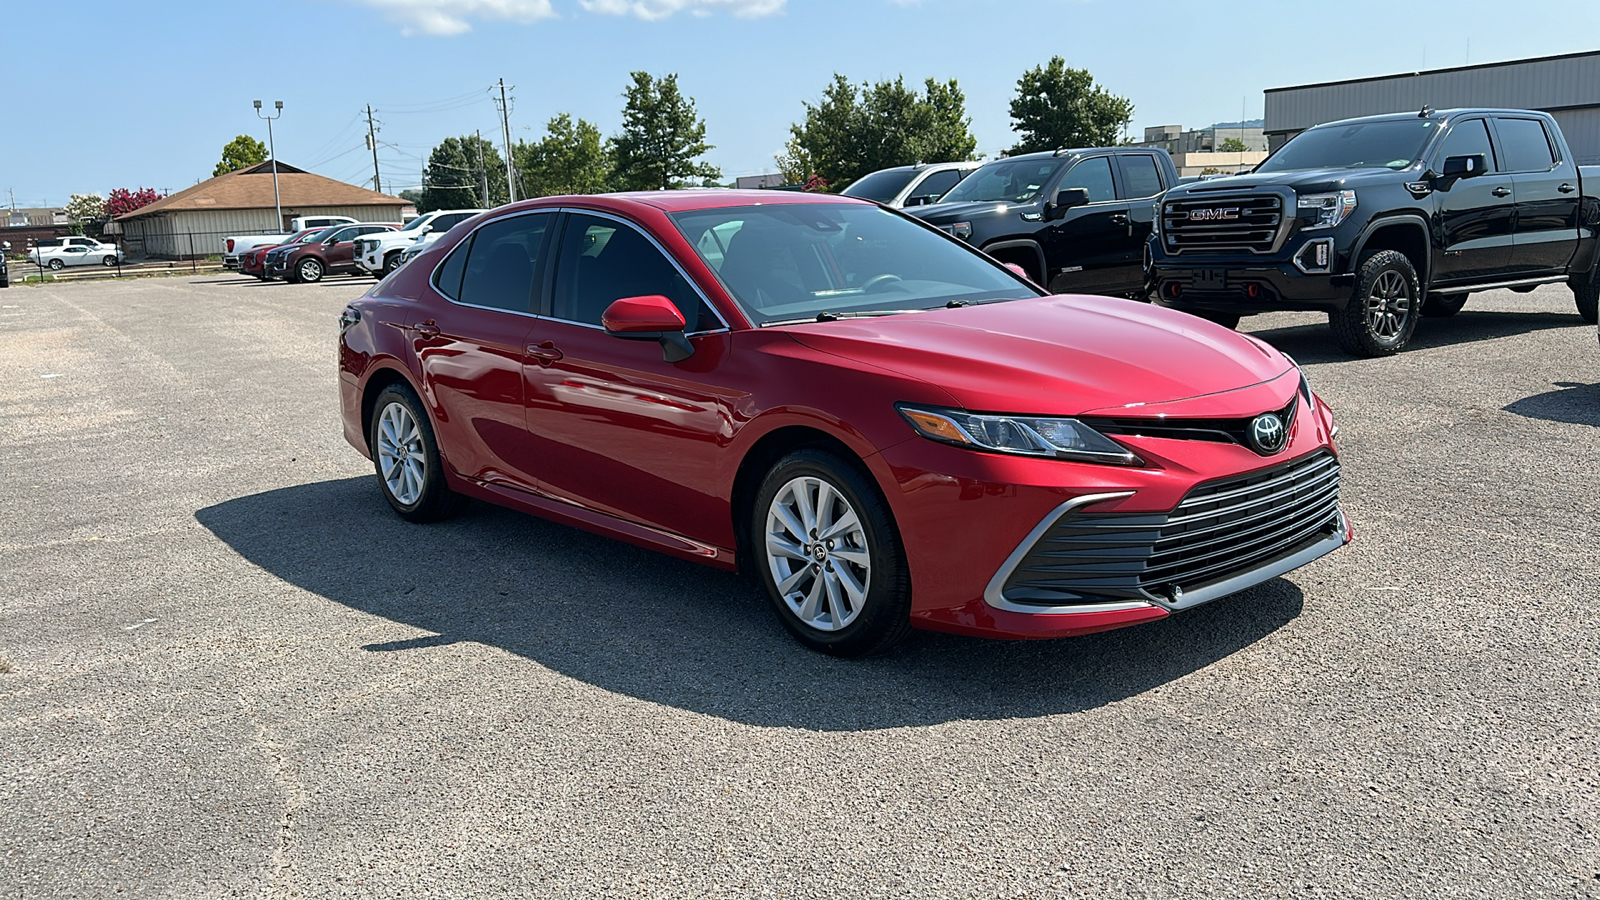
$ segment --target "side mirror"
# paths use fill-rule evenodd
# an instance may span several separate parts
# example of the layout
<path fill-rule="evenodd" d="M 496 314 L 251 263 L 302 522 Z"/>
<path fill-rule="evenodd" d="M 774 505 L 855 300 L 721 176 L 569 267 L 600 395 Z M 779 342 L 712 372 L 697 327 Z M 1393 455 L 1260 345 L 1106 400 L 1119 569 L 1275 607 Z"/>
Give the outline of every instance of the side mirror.
<path fill-rule="evenodd" d="M 661 345 L 665 361 L 675 363 L 688 358 L 694 354 L 693 346 L 684 334 L 686 322 L 681 312 L 667 297 L 659 295 L 645 295 L 616 300 L 607 307 L 602 316 L 602 324 L 608 334 L 620 338 L 634 340 L 655 340 Z"/>
<path fill-rule="evenodd" d="M 1046 210 L 1046 220 L 1060 219 L 1068 209 L 1088 205 L 1090 201 L 1088 189 L 1079 187 L 1062 190 L 1056 196 L 1054 203 L 1048 206 Z"/>
<path fill-rule="evenodd" d="M 921 195 L 908 198 L 905 203 L 905 207 L 917 207 L 934 204 L 938 199 L 932 195 Z"/>
<path fill-rule="evenodd" d="M 1486 158 L 1484 154 L 1470 154 L 1472 155 L 1452 156 L 1445 159 L 1441 178 L 1469 178 L 1476 177 L 1485 173 L 1487 169 Z"/>

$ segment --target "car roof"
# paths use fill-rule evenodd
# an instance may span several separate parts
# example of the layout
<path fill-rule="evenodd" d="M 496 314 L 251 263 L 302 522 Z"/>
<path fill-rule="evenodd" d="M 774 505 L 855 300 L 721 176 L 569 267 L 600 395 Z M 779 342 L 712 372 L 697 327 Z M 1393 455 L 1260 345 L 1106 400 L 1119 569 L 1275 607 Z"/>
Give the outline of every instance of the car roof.
<path fill-rule="evenodd" d="M 1548 118 L 1548 114 L 1535 110 L 1500 108 L 1453 108 L 1441 110 L 1425 109 L 1420 111 L 1392 113 L 1344 119 L 1319 124 L 1311 128 L 1319 128 L 1369 122 L 1419 120 L 1447 121 L 1465 115 L 1515 115 Z"/>
<path fill-rule="evenodd" d="M 797 204 L 855 204 L 878 205 L 868 201 L 841 195 L 769 190 L 686 189 L 678 190 L 545 197 L 513 204 L 516 209 L 528 209 L 553 206 L 584 206 L 595 209 L 621 211 L 642 206 L 669 213 L 760 205 Z"/>

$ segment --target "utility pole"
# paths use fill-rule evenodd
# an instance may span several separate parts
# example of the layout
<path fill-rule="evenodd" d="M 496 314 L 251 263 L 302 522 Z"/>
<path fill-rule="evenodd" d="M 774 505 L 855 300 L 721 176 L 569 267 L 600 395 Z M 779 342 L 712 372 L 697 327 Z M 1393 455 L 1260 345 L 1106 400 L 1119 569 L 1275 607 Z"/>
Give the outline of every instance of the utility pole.
<path fill-rule="evenodd" d="M 382 192 L 377 151 L 377 144 L 375 136 L 375 129 L 371 107 L 369 103 L 366 108 L 366 115 L 369 128 L 367 139 L 368 146 L 372 151 L 374 169 L 373 188 L 375 192 Z"/>
<path fill-rule="evenodd" d="M 517 196 L 511 148 L 511 134 L 509 126 L 509 110 L 504 82 L 502 77 L 498 82 L 500 93 L 500 104 L 502 115 L 503 138 L 507 179 L 508 183 L 508 202 L 515 202 Z"/>
<path fill-rule="evenodd" d="M 278 170 L 272 124 L 275 119 L 281 117 L 283 105 L 282 100 L 274 101 L 276 115 L 263 115 L 261 111 L 263 105 L 261 100 L 254 100 L 254 107 L 256 114 L 268 122 L 269 130 L 269 152 L 271 156 L 275 202 L 279 230 L 283 228 L 283 221 L 278 179 Z"/>
<path fill-rule="evenodd" d="M 481 206 L 486 209 L 490 208 L 489 189 L 486 167 L 486 157 L 484 151 L 484 143 L 481 137 L 481 129 L 475 132 L 476 140 L 475 145 L 479 155 L 478 170 L 481 181 Z"/>

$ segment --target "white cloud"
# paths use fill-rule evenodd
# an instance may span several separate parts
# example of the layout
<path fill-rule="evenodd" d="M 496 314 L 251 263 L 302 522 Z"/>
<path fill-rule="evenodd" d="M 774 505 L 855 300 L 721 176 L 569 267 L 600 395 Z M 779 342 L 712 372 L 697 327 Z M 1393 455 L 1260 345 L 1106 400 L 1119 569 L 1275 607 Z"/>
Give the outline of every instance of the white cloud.
<path fill-rule="evenodd" d="M 698 16 L 705 16 L 722 10 L 744 18 L 754 18 L 779 13 L 785 6 L 787 0 L 582 0 L 582 6 L 589 12 L 612 15 L 631 15 L 648 20 L 664 19 L 679 12 L 686 12 Z"/>
<path fill-rule="evenodd" d="M 438 36 L 456 35 L 472 30 L 471 20 L 501 20 L 526 23 L 557 17 L 550 0 L 362 0 L 365 4 L 384 11 L 387 17 L 401 25 L 403 35 L 422 34 Z"/>

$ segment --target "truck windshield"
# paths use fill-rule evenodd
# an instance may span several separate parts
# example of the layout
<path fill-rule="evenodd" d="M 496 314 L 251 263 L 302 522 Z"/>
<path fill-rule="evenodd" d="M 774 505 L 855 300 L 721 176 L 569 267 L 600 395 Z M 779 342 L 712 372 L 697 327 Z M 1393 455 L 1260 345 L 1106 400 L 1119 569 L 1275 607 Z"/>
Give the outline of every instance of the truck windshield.
<path fill-rule="evenodd" d="M 1039 195 L 1063 163 L 1070 160 L 1049 158 L 993 162 L 980 167 L 941 198 L 940 203 L 964 202 L 994 202 L 1029 203 Z"/>
<path fill-rule="evenodd" d="M 1315 127 L 1299 134 L 1257 168 L 1257 172 L 1282 172 L 1326 168 L 1386 168 L 1397 170 L 1410 166 L 1420 155 L 1435 132 L 1437 123 L 1431 120 L 1405 119 Z"/>
<path fill-rule="evenodd" d="M 886 203 L 892 200 L 911 180 L 915 173 L 913 168 L 881 170 L 868 175 L 851 184 L 841 192 L 845 195 Z"/>

